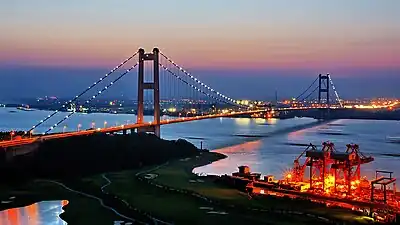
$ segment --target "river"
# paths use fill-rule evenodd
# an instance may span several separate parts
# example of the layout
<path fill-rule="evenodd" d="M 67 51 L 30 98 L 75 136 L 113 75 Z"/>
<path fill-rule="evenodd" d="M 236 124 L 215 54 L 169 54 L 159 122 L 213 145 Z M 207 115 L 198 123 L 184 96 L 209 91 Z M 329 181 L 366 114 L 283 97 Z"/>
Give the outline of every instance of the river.
<path fill-rule="evenodd" d="M 285 170 L 289 169 L 293 164 L 293 160 L 307 147 L 299 146 L 299 144 L 307 144 L 311 143 L 321 146 L 322 142 L 326 141 L 330 141 L 334 143 L 337 150 L 342 152 L 346 150 L 346 144 L 354 143 L 359 145 L 361 152 L 365 155 L 371 155 L 376 160 L 371 163 L 362 166 L 362 174 L 370 178 L 374 177 L 376 169 L 392 171 L 400 177 L 400 158 L 386 155 L 387 154 L 396 154 L 400 155 L 400 144 L 387 142 L 386 136 L 399 136 L 400 132 L 400 121 L 379 121 L 357 120 L 337 120 L 328 124 L 324 124 L 264 138 L 218 149 L 215 151 L 228 155 L 228 158 L 194 170 L 197 173 L 220 174 L 229 174 L 233 171 L 237 171 L 237 166 L 244 165 L 249 165 L 253 171 L 274 175 L 280 177 Z M 320 130 L 327 127 L 341 130 L 341 135 L 333 135 L 321 134 Z"/>
<path fill-rule="evenodd" d="M 46 201 L 40 202 L 27 206 L 18 208 L 14 208 L 2 211 L 0 211 L 0 225 L 44 225 L 48 224 L 55 225 L 64 225 L 68 224 L 59 217 L 59 216 L 63 211 L 62 207 L 69 203 L 65 199 L 60 201 Z"/>
<path fill-rule="evenodd" d="M 292 166 L 293 160 L 306 148 L 298 145 L 311 143 L 318 145 L 325 141 L 334 142 L 338 151 L 345 151 L 345 145 L 351 143 L 359 144 L 362 152 L 366 155 L 371 155 L 375 158 L 374 162 L 363 166 L 362 173 L 369 178 L 373 177 L 375 170 L 380 169 L 394 171 L 395 175 L 400 175 L 400 157 L 385 156 L 385 154 L 400 154 L 400 144 L 387 143 L 386 136 L 400 136 L 400 121 L 349 120 L 339 120 L 323 124 L 316 124 L 316 120 L 308 118 L 299 118 L 284 120 L 269 119 L 223 118 L 204 120 L 162 126 L 161 131 L 162 138 L 169 139 L 185 138 L 199 147 L 201 142 L 204 148 L 210 149 L 226 154 L 228 158 L 197 169 L 193 172 L 212 174 L 229 174 L 237 170 L 237 166 L 244 165 L 249 165 L 253 171 L 274 175 L 279 178 L 283 172 Z M 136 115 L 120 114 L 77 114 L 70 118 L 66 123 L 59 126 L 55 131 L 62 132 L 64 128 L 66 131 L 77 130 L 80 123 L 80 129 L 89 129 L 93 122 L 96 127 L 103 127 L 106 121 L 106 126 L 119 125 L 136 121 Z M 0 130 L 26 130 L 45 117 L 51 112 L 45 111 L 22 111 L 10 108 L 0 108 Z M 62 111 L 57 117 L 38 128 L 35 132 L 42 132 L 67 114 Z M 321 134 L 320 128 L 340 129 L 340 135 Z M 152 117 L 145 117 L 145 121 L 151 121 Z"/>
<path fill-rule="evenodd" d="M 299 118 L 283 120 L 270 119 L 226 118 L 213 119 L 194 121 L 162 126 L 161 131 L 162 138 L 169 139 L 185 138 L 199 147 L 201 142 L 204 148 L 214 150 L 226 154 L 229 158 L 195 170 L 197 172 L 221 174 L 234 172 L 237 166 L 244 164 L 249 165 L 254 171 L 279 176 L 283 171 L 291 166 L 295 157 L 299 155 L 305 147 L 295 145 L 312 143 L 319 146 L 324 141 L 334 142 L 338 151 L 345 151 L 345 145 L 349 143 L 359 144 L 362 152 L 367 155 L 375 156 L 375 161 L 364 168 L 365 175 L 370 177 L 376 169 L 383 169 L 392 171 L 400 175 L 399 157 L 385 156 L 385 154 L 400 154 L 400 144 L 387 143 L 386 136 L 400 136 L 400 121 L 350 120 L 339 120 L 324 124 L 316 125 L 316 120 L 308 118 Z M 130 114 L 106 114 L 102 113 L 88 114 L 76 114 L 53 131 L 55 132 L 78 130 L 78 124 L 82 125 L 79 129 L 89 129 L 93 124 L 97 127 L 103 127 L 106 121 L 106 126 L 119 125 L 135 121 L 137 116 Z M 17 130 L 26 130 L 44 118 L 52 112 L 39 110 L 31 111 L 23 111 L 12 108 L 0 108 L 0 131 Z M 59 114 L 38 128 L 35 132 L 42 133 L 68 113 L 60 112 Z M 328 135 L 319 133 L 321 128 L 328 128 L 341 131 L 340 135 Z M 146 116 L 145 121 L 151 121 L 152 117 Z M 305 129 L 303 125 L 309 125 Z"/>

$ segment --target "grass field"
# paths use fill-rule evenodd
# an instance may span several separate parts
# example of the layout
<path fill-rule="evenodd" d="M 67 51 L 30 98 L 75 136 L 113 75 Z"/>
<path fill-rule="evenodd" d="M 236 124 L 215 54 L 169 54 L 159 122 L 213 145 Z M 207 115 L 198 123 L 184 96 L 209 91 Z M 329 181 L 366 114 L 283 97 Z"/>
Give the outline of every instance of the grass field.
<path fill-rule="evenodd" d="M 210 163 L 224 157 L 219 154 L 210 152 L 202 152 L 191 158 L 176 160 L 157 167 L 147 167 L 140 170 L 121 171 L 105 174 L 112 183 L 104 190 L 130 203 L 129 205 L 158 219 L 178 225 L 204 225 L 220 225 L 227 224 L 231 225 L 252 224 L 300 225 L 305 224 L 325 224 L 320 220 L 300 215 L 294 215 L 256 211 L 248 209 L 272 210 L 285 209 L 315 213 L 332 216 L 349 221 L 356 220 L 353 214 L 343 210 L 334 210 L 308 203 L 299 203 L 289 199 L 268 197 L 249 199 L 248 195 L 235 189 L 215 184 L 210 178 L 200 177 L 192 173 L 193 168 Z M 18 188 L 12 188 L 0 185 L 0 199 L 6 199 L 10 196 L 17 196 L 15 202 L 7 206 L 0 204 L 0 209 L 23 206 L 39 201 L 48 200 L 68 200 L 69 204 L 64 207 L 65 212 L 60 216 L 70 224 L 114 224 L 114 220 L 123 220 L 109 210 L 102 207 L 98 201 L 81 195 L 70 192 L 54 183 L 42 182 L 31 182 Z M 98 192 L 103 185 L 108 183 L 101 174 L 89 177 L 83 178 L 75 182 L 77 186 Z M 152 184 L 138 179 L 137 174 L 142 177 L 150 174 L 156 177 L 151 180 Z M 213 201 L 211 202 L 193 196 L 192 193 L 197 193 Z"/>
<path fill-rule="evenodd" d="M 110 174 L 107 177 L 113 182 L 106 190 L 124 199 L 136 207 L 151 214 L 151 215 L 166 221 L 176 224 L 208 224 L 212 225 L 231 224 L 292 224 L 296 221 L 296 224 L 306 224 L 311 220 L 298 217 L 289 217 L 281 215 L 258 213 L 242 213 L 226 209 L 199 199 L 195 197 L 162 189 L 148 184 L 135 178 L 135 173 L 128 171 Z M 228 213 L 225 215 L 211 214 L 212 211 L 223 212 Z"/>
<path fill-rule="evenodd" d="M 225 204 L 230 205 L 263 209 L 289 209 L 295 211 L 301 211 L 331 218 L 336 219 L 355 222 L 363 222 L 368 223 L 369 219 L 365 218 L 364 220 L 353 212 L 348 210 L 328 208 L 313 203 L 303 202 L 297 202 L 290 199 L 270 197 L 266 197 L 249 200 L 247 195 L 235 189 L 215 184 L 211 179 L 199 177 L 191 172 L 196 167 L 204 165 L 221 157 L 218 154 L 210 152 L 204 152 L 201 156 L 183 160 L 178 160 L 151 172 L 152 174 L 156 174 L 157 176 L 154 180 L 156 183 L 179 189 L 184 189 L 193 191 L 209 198 L 217 200 Z M 196 181 L 200 178 L 200 182 Z"/>
<path fill-rule="evenodd" d="M 160 184 L 175 188 L 178 190 L 189 190 L 219 201 L 221 201 L 225 204 L 219 204 L 211 203 L 188 194 L 181 193 L 162 188 L 149 184 L 145 181 L 139 181 L 136 177 L 137 171 L 123 171 L 106 175 L 113 183 L 105 189 L 110 192 L 125 200 L 130 204 L 160 219 L 177 224 L 208 224 L 212 225 L 231 224 L 276 224 L 280 225 L 293 224 L 321 224 L 322 221 L 302 216 L 250 211 L 243 212 L 236 208 L 226 207 L 231 204 L 240 205 L 245 207 L 254 206 L 260 208 L 266 202 L 254 201 L 250 201 L 247 195 L 234 189 L 219 186 L 207 180 L 200 182 L 191 183 L 190 180 L 202 179 L 191 173 L 193 167 L 203 165 L 222 158 L 221 155 L 205 152 L 200 155 L 191 159 L 179 160 L 169 163 L 153 171 L 146 172 L 151 174 L 157 174 L 158 176 L 154 181 Z M 98 183 L 100 176 L 96 176 L 91 183 Z M 224 214 L 213 214 L 212 212 L 224 212 Z M 276 204 L 276 202 L 269 202 L 269 204 Z M 146 176 L 145 172 L 140 176 Z"/>

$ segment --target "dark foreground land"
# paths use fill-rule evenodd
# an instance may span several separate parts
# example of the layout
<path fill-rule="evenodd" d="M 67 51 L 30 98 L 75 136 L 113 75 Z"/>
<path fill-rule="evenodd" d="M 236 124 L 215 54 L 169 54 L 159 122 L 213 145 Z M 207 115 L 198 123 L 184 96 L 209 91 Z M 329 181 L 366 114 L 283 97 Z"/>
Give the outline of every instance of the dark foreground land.
<path fill-rule="evenodd" d="M 0 210 L 21 206 L 44 200 L 68 200 L 69 204 L 64 207 L 65 212 L 60 216 L 70 224 L 112 224 L 117 220 L 141 224 L 219 224 L 330 224 L 344 221 L 348 223 L 365 222 L 362 218 L 348 211 L 337 209 L 329 209 L 311 202 L 274 198 L 250 198 L 246 193 L 217 184 L 214 177 L 200 177 L 192 173 L 192 169 L 225 158 L 220 154 L 198 150 L 195 146 L 183 140 L 173 141 L 165 141 L 149 134 L 108 136 L 100 134 L 95 136 L 79 137 L 62 140 L 45 142 L 35 154 L 28 157 L 16 158 L 13 164 L 2 163 L 0 174 L 3 182 L 0 186 L 0 200 L 8 199 L 12 196 L 17 197 L 9 204 L 0 204 Z"/>

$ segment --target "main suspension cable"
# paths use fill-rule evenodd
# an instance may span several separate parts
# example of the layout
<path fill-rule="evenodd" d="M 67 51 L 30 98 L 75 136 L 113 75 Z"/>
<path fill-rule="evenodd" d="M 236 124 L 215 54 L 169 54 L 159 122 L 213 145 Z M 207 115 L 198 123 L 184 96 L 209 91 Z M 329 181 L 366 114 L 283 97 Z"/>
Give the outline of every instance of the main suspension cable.
<path fill-rule="evenodd" d="M 87 88 L 82 92 L 74 97 L 74 98 L 68 101 L 67 101 L 59 108 L 52 113 L 48 115 L 45 119 L 41 120 L 35 125 L 27 131 L 27 134 L 31 132 L 36 128 L 48 120 L 59 112 L 66 107 L 67 107 L 67 104 L 74 102 L 80 97 L 107 78 L 110 75 L 127 63 L 129 61 L 139 53 L 137 52 L 135 52 L 135 53 L 126 59 L 117 66 L 115 67 L 109 72 L 102 77 L 97 81 Z"/>
<path fill-rule="evenodd" d="M 136 64 L 128 69 L 114 80 L 109 84 L 105 86 L 102 90 L 99 91 L 88 100 L 86 101 L 87 105 L 89 103 L 104 92 L 110 87 L 118 81 L 124 76 L 137 66 L 140 63 L 136 63 Z M 46 134 L 51 131 L 66 120 L 74 114 L 76 113 L 76 111 L 72 111 L 66 116 L 48 129 L 47 131 L 43 133 L 43 135 Z"/>

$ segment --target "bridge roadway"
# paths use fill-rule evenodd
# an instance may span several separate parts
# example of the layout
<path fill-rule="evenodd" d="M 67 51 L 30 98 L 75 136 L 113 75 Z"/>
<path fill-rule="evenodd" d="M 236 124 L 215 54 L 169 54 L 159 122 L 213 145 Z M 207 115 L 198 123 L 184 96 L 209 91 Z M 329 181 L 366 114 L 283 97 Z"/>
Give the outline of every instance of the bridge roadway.
<path fill-rule="evenodd" d="M 146 122 L 148 123 L 136 124 L 138 123 L 117 126 L 105 128 L 100 128 L 89 130 L 84 130 L 80 131 L 50 134 L 37 137 L 25 138 L 17 140 L 4 141 L 0 142 L 0 147 L 5 148 L 16 146 L 31 144 L 38 141 L 43 141 L 47 140 L 65 138 L 69 137 L 76 136 L 88 135 L 96 133 L 106 133 L 117 132 L 125 130 L 135 129 L 145 127 L 150 127 L 155 125 L 154 122 Z M 236 116 L 257 113 L 269 111 L 269 109 L 263 109 L 261 110 L 255 110 L 225 113 L 206 115 L 191 117 L 182 117 L 173 119 L 169 119 L 160 121 L 160 125 L 164 125 L 185 122 L 215 118 Z"/>

